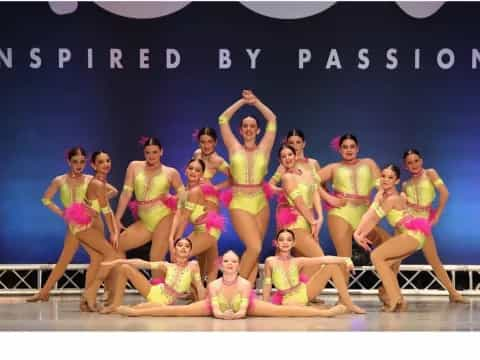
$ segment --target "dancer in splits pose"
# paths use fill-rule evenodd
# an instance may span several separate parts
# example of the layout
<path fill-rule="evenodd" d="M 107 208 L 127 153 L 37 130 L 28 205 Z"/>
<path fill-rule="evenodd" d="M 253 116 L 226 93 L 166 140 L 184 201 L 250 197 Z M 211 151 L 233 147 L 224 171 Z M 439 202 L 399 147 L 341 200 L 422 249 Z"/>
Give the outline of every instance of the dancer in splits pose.
<path fill-rule="evenodd" d="M 346 134 L 333 140 L 331 146 L 339 152 L 342 158 L 340 162 L 333 163 L 324 167 L 318 172 L 322 181 L 331 182 L 334 196 L 346 201 L 346 205 L 329 209 L 327 219 L 329 232 L 338 256 L 352 257 L 352 237 L 363 215 L 367 210 L 370 203 L 370 195 L 372 191 L 378 184 L 380 171 L 374 160 L 367 158 L 358 158 L 359 146 L 357 138 L 351 134 Z M 369 236 L 376 244 L 387 240 L 390 235 L 378 225 Z M 345 273 L 345 277 L 347 280 L 349 274 Z"/>
<path fill-rule="evenodd" d="M 107 313 L 116 312 L 118 307 L 122 305 L 125 287 L 128 280 L 130 282 L 148 302 L 139 304 L 134 308 L 148 309 L 155 305 L 165 306 L 175 304 L 178 299 L 183 297 L 188 294 L 189 289 L 193 285 L 200 299 L 205 299 L 205 290 L 201 280 L 198 262 L 194 260 L 188 261 L 192 254 L 192 241 L 188 238 L 180 238 L 175 241 L 174 246 L 175 261 L 171 263 L 163 261 L 154 262 L 150 262 L 139 259 L 119 259 L 112 261 L 102 263 L 102 270 L 99 274 L 101 278 L 108 275 L 110 270 L 116 273 L 113 299 L 110 305 L 100 310 L 103 313 Z M 166 274 L 164 282 L 153 285 L 138 269 L 161 269 Z"/>
<path fill-rule="evenodd" d="M 381 175 L 380 187 L 373 202 L 366 213 L 362 217 L 360 223 L 354 233 L 355 242 L 370 252 L 372 243 L 367 236 L 385 215 L 391 226 L 395 228 L 397 234 L 384 242 L 371 253 L 371 260 L 382 281 L 386 294 L 386 302 L 383 310 L 389 312 L 406 310 L 406 303 L 402 296 L 394 267 L 397 262 L 409 256 L 422 248 L 431 229 L 428 220 L 422 217 L 416 217 L 410 214 L 406 199 L 398 193 L 396 186 L 400 181 L 400 169 L 394 165 L 389 165 L 382 170 Z"/>
<path fill-rule="evenodd" d="M 228 251 L 223 255 L 221 269 L 224 276 L 208 284 L 208 297 L 204 300 L 198 301 L 188 305 L 176 305 L 164 306 L 156 304 L 149 306 L 121 306 L 116 309 L 117 313 L 129 316 L 210 316 L 221 319 L 230 320 L 244 318 L 248 316 L 271 317 L 329 317 L 345 313 L 346 307 L 340 304 L 328 309 L 321 309 L 314 306 L 284 305 L 277 305 L 264 301 L 255 298 L 255 294 L 252 290 L 250 282 L 239 276 L 239 257 L 232 251 Z"/>
<path fill-rule="evenodd" d="M 184 187 L 178 171 L 161 163 L 161 158 L 163 154 L 163 149 L 159 141 L 155 138 L 150 137 L 141 139 L 144 150 L 145 161 L 132 161 L 127 168 L 123 189 L 120 196 L 115 216 L 119 227 L 126 230 L 119 235 L 119 250 L 125 258 L 126 251 L 139 247 L 151 241 L 150 261 L 160 261 L 164 259 L 169 247 L 168 238 L 176 206 L 176 199 L 168 191 L 173 187 L 178 194 L 184 191 Z M 121 220 L 128 204 L 131 208 L 134 216 L 138 215 L 138 220 L 127 228 L 122 225 Z M 160 277 L 162 273 L 160 269 L 154 269 L 152 273 L 153 277 Z M 134 192 L 136 200 L 129 203 Z"/>
<path fill-rule="evenodd" d="M 342 271 L 342 267 L 346 267 L 347 271 L 353 270 L 353 264 L 350 258 L 332 256 L 304 257 L 291 257 L 291 251 L 295 244 L 295 235 L 294 231 L 287 229 L 282 229 L 277 233 L 275 244 L 277 251 L 277 255 L 267 258 L 265 262 L 265 276 L 263 288 L 263 296 L 265 301 L 269 301 L 273 284 L 277 290 L 271 299 L 273 303 L 284 305 L 305 305 L 324 289 L 329 279 L 332 279 L 339 293 L 340 302 L 346 306 L 346 310 L 355 313 L 362 314 L 366 311 L 353 303 L 349 294 Z M 300 273 L 304 267 L 315 267 L 318 269 L 310 279 L 306 279 Z"/>
<path fill-rule="evenodd" d="M 424 169 L 423 164 L 423 159 L 418 150 L 414 149 L 410 149 L 403 154 L 403 159 L 405 167 L 411 175 L 410 179 L 403 183 L 402 189 L 407 199 L 407 204 L 410 214 L 417 217 L 421 217 L 429 220 L 433 227 L 437 224 L 442 214 L 448 200 L 449 194 L 447 187 L 434 168 Z M 469 303 L 454 287 L 443 266 L 438 254 L 435 240 L 433 235 L 428 235 L 422 250 L 426 259 L 443 285 L 448 290 L 450 301 L 452 302 Z M 439 194 L 439 201 L 438 208 L 434 209 L 432 205 L 436 195 L 437 190 Z M 382 287 L 378 292 L 384 292 Z"/>
<path fill-rule="evenodd" d="M 209 183 L 201 183 L 201 179 L 205 169 L 205 163 L 200 159 L 193 159 L 188 162 L 185 172 L 188 180 L 186 196 L 179 203 L 179 211 L 176 213 L 170 233 L 169 241 L 171 254 L 174 254 L 174 240 L 183 236 L 186 227 L 190 222 L 193 226 L 193 231 L 186 237 L 192 240 L 193 247 L 191 256 L 195 256 L 206 253 L 212 248 L 217 249 L 217 243 L 223 229 L 225 220 L 218 212 L 218 207 L 212 203 L 212 198 L 217 198 L 217 190 Z M 205 265 L 204 271 L 208 274 L 208 282 L 215 280 L 217 276 L 216 258 L 211 258 Z M 215 249 L 212 253 L 217 253 Z"/>
<path fill-rule="evenodd" d="M 92 180 L 92 176 L 83 173 L 87 159 L 86 151 L 81 147 L 74 147 L 68 150 L 66 158 L 70 169 L 68 173 L 55 177 L 45 192 L 42 201 L 44 205 L 57 215 L 64 218 L 64 211 L 51 200 L 58 191 L 63 209 L 67 208 L 74 203 L 82 203 L 86 194 L 88 183 Z M 56 263 L 45 284 L 38 293 L 27 299 L 27 302 L 48 301 L 50 292 L 56 283 L 63 275 L 67 267 L 78 249 L 80 242 L 78 238 L 71 232 L 69 227 L 67 227 L 63 249 Z M 103 259 L 103 255 L 84 243 L 82 243 L 82 247 L 86 250 L 90 258 L 90 263 L 86 270 L 85 287 L 89 286 Z M 108 183 L 106 184 L 108 200 L 114 197 L 118 194 L 117 189 Z M 103 223 L 99 217 L 95 217 L 92 226 L 103 232 Z M 81 310 L 87 310 L 82 302 Z"/>
<path fill-rule="evenodd" d="M 219 118 L 221 135 L 229 154 L 230 168 L 232 180 L 232 189 L 231 198 L 227 200 L 232 223 L 236 232 L 246 248 L 242 256 L 240 267 L 240 275 L 248 280 L 253 284 L 257 275 L 257 263 L 268 224 L 270 212 L 267 195 L 270 186 L 263 182 L 268 169 L 268 164 L 276 133 L 276 115 L 249 90 L 244 90 L 241 98 L 224 111 Z M 243 144 L 239 142 L 233 133 L 229 122 L 233 115 L 244 105 L 251 105 L 258 109 L 267 121 L 264 136 L 257 145 L 256 139 L 260 132 L 259 124 L 255 118 L 249 116 L 242 119 L 240 125 L 240 133 Z"/>
<path fill-rule="evenodd" d="M 203 127 L 194 134 L 199 144 L 199 148 L 193 153 L 193 158 L 202 160 L 205 164 L 205 170 L 203 174 L 202 181 L 214 185 L 215 192 L 206 196 L 209 206 L 213 210 L 219 212 L 219 200 L 216 193 L 229 185 L 230 180 L 228 179 L 220 183 L 215 185 L 211 183 L 212 180 L 217 173 L 220 172 L 229 177 L 230 175 L 230 168 L 227 162 L 216 152 L 217 136 L 215 129 L 208 127 Z M 198 261 L 202 272 L 202 279 L 207 277 L 207 281 L 215 280 L 207 274 L 208 264 L 214 263 L 218 257 L 218 246 L 212 246 L 205 252 L 197 256 Z"/>

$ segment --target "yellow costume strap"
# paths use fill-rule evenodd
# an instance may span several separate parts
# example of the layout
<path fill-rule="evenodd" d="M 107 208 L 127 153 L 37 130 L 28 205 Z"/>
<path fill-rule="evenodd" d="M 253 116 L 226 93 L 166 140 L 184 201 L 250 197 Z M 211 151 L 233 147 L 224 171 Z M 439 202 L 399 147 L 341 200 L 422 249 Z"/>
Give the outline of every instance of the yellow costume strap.
<path fill-rule="evenodd" d="M 270 285 L 272 284 L 272 280 L 271 277 L 266 277 L 264 280 L 263 284 L 266 285 Z"/>
<path fill-rule="evenodd" d="M 280 171 L 276 171 L 274 175 L 272 177 L 276 183 L 280 182 L 281 178 L 282 175 L 281 175 Z"/>
<path fill-rule="evenodd" d="M 376 178 L 378 179 L 375 179 L 374 184 L 374 186 L 378 189 L 380 186 L 380 178 Z"/>
<path fill-rule="evenodd" d="M 384 211 L 378 202 L 373 202 L 371 206 L 371 207 L 375 212 L 379 218 L 383 218 L 385 216 L 385 212 Z"/>
<path fill-rule="evenodd" d="M 126 184 L 123 186 L 123 191 L 129 192 L 133 192 L 133 188 L 130 186 Z"/>
<path fill-rule="evenodd" d="M 276 131 L 277 129 L 277 127 L 276 122 L 270 122 L 272 121 L 268 122 L 267 127 L 266 125 L 266 129 L 267 133 L 269 131 Z"/>
<path fill-rule="evenodd" d="M 151 262 L 150 268 L 153 270 L 158 269 L 160 269 L 161 265 L 161 262 Z"/>
<path fill-rule="evenodd" d="M 218 119 L 219 126 L 220 125 L 225 124 L 229 122 L 230 118 L 224 115 L 221 115 Z"/>
<path fill-rule="evenodd" d="M 201 277 L 200 273 L 196 272 L 194 274 L 193 272 L 193 277 L 194 281 L 198 282 L 201 281 Z"/>
<path fill-rule="evenodd" d="M 176 193 L 179 194 L 183 193 L 187 190 L 185 190 L 185 186 L 183 185 L 182 185 L 177 188 L 176 189 Z"/>
<path fill-rule="evenodd" d="M 221 171 L 226 171 L 229 167 L 229 165 L 224 159 L 220 165 L 219 165 L 218 169 Z"/>
<path fill-rule="evenodd" d="M 106 215 L 112 213 L 112 211 L 109 205 L 106 206 L 100 209 L 103 214 Z"/>
<path fill-rule="evenodd" d="M 42 198 L 41 201 L 44 206 L 47 206 L 51 204 L 52 203 L 51 199 L 46 198 Z"/>
<path fill-rule="evenodd" d="M 301 192 L 300 189 L 296 188 L 294 190 L 289 193 L 289 197 L 292 199 L 294 199 L 298 197 L 299 196 L 301 196 Z"/>
<path fill-rule="evenodd" d="M 188 210 L 191 211 L 193 211 L 196 205 L 195 203 L 187 201 L 186 199 L 183 204 L 183 207 Z"/>
<path fill-rule="evenodd" d="M 444 184 L 443 180 L 440 178 L 436 179 L 434 182 L 433 180 L 433 183 L 437 189 L 440 185 Z"/>

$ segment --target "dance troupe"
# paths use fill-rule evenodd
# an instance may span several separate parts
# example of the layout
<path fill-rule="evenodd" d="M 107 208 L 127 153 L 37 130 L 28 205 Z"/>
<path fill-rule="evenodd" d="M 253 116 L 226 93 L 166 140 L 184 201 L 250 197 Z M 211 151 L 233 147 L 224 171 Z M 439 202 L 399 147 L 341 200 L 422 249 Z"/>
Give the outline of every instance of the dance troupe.
<path fill-rule="evenodd" d="M 371 158 L 358 158 L 359 142 L 353 134 L 347 134 L 333 139 L 330 146 L 341 155 L 340 161 L 321 167 L 316 160 L 305 156 L 306 141 L 302 130 L 289 130 L 278 152 L 279 167 L 269 181 L 265 181 L 277 127 L 276 115 L 251 90 L 244 90 L 240 98 L 224 111 L 218 119 L 221 137 L 228 151 L 228 163 L 216 152 L 217 134 L 213 128 L 204 127 L 194 135 L 200 145 L 185 168 L 186 186 L 177 170 L 162 163 L 163 148 L 156 137 L 141 137 L 145 161 L 132 161 L 128 166 L 115 213 L 108 204 L 119 192 L 106 181 L 111 168 L 111 156 L 105 151 L 93 152 L 90 160 L 95 176 L 83 174 L 88 156 L 82 147 L 74 147 L 66 154 L 70 171 L 53 179 L 42 199 L 43 204 L 67 222 L 63 251 L 43 288 L 26 301 L 47 301 L 52 288 L 62 275 L 80 245 L 86 250 L 90 258 L 79 309 L 132 316 L 210 316 L 223 319 L 236 319 L 251 316 L 274 317 L 329 317 L 345 313 L 364 314 L 365 310 L 354 304 L 348 290 L 349 272 L 353 270 L 352 255 L 352 238 L 367 251 L 383 284 L 377 291 L 385 312 L 406 311 L 407 305 L 399 287 L 397 275 L 401 261 L 421 249 L 437 276 L 448 291 L 451 302 L 466 302 L 461 294 L 455 290 L 439 258 L 431 228 L 438 223 L 449 197 L 448 188 L 433 168 L 425 169 L 420 152 L 412 148 L 403 154 L 403 165 L 411 175 L 399 193 L 400 169 L 391 163 L 381 170 Z M 277 201 L 275 216 L 277 231 L 273 244 L 276 254 L 265 259 L 262 299 L 256 297 L 254 286 L 257 277 L 258 261 L 270 216 L 269 200 L 273 195 Z M 246 249 L 241 257 L 231 250 L 219 257 L 217 245 L 226 221 L 219 211 L 221 204 L 228 208 L 230 221 Z M 267 122 L 260 141 L 256 142 L 262 131 L 256 118 L 249 116 L 242 119 L 239 126 L 240 140 L 234 135 L 230 121 L 242 106 L 254 106 Z M 327 226 L 338 256 L 326 256 L 319 243 L 319 232 L 323 223 L 322 199 L 327 212 Z M 312 304 L 331 279 L 339 294 L 338 302 L 331 307 Z M 124 291 L 128 280 L 147 301 L 133 306 L 123 306 Z M 151 242 L 150 261 L 126 259 L 125 252 Z M 137 221 L 126 228 L 121 222 L 128 206 Z M 103 283 L 107 296 L 102 307 L 97 306 L 97 292 Z M 377 224 L 384 216 L 394 230 L 392 236 Z M 212 180 L 218 171 L 228 176 L 225 181 L 214 184 Z M 148 280 L 140 269 L 150 269 L 153 278 Z M 51 200 L 58 191 L 62 208 Z M 437 191 L 439 195 L 438 208 L 432 207 Z M 104 237 L 104 225 L 108 227 L 109 239 Z M 188 235 L 184 234 L 189 223 L 193 229 Z M 169 251 L 170 262 L 164 261 Z M 218 269 L 223 275 L 217 279 Z"/>

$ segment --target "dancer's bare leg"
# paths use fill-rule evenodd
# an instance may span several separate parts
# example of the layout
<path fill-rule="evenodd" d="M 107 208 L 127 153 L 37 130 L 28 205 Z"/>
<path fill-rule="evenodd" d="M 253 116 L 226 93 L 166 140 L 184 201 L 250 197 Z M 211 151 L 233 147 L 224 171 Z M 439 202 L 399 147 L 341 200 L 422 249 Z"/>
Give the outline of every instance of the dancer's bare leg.
<path fill-rule="evenodd" d="M 210 316 L 207 300 L 203 300 L 187 305 L 170 305 L 148 304 L 152 306 L 144 306 L 146 305 L 130 307 L 126 306 L 121 306 L 116 309 L 116 313 L 128 316 L 150 316 L 171 317 L 182 316 L 187 317 Z"/>
<path fill-rule="evenodd" d="M 338 256 L 352 258 L 352 243 L 353 229 L 351 225 L 342 218 L 338 216 L 334 215 L 328 215 L 327 217 L 328 227 L 330 235 L 335 247 Z M 348 285 L 349 275 L 345 267 L 344 274 L 344 278 Z"/>
<path fill-rule="evenodd" d="M 170 214 L 162 219 L 157 225 L 152 235 L 152 242 L 150 250 L 150 261 L 163 261 L 165 258 L 169 248 L 168 239 L 169 233 L 171 228 L 174 215 Z M 163 272 L 157 268 L 156 270 L 152 270 L 152 278 L 163 276 Z"/>
<path fill-rule="evenodd" d="M 314 306 L 280 305 L 276 305 L 260 300 L 255 300 L 255 305 L 246 313 L 250 316 L 265 317 L 331 317 L 336 315 L 346 313 L 346 308 L 344 305 L 340 304 L 328 309 L 321 309 Z"/>

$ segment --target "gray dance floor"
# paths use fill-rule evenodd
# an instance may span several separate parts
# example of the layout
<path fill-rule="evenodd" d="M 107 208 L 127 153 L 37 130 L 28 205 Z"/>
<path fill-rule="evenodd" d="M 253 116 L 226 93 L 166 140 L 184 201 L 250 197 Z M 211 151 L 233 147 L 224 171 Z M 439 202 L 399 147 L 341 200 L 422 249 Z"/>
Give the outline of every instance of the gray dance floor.
<path fill-rule="evenodd" d="M 366 308 L 368 312 L 366 315 L 353 315 L 347 314 L 332 318 L 252 318 L 230 321 L 208 318 L 165 318 L 155 317 L 129 318 L 116 315 L 103 315 L 96 313 L 83 313 L 79 311 L 79 296 L 52 296 L 49 302 L 29 304 L 24 302 L 25 298 L 0 296 L 0 330 L 7 331 L 68 331 L 72 330 L 125 331 L 281 331 L 463 331 L 480 330 L 480 297 L 469 297 L 469 304 L 449 304 L 447 296 L 408 296 L 409 310 L 404 313 L 384 313 L 380 311 L 380 304 L 375 296 L 365 296 L 355 295 L 354 300 L 357 304 Z M 142 297 L 130 294 L 126 299 L 127 304 L 142 302 Z M 321 296 L 330 305 L 336 301 L 335 296 Z"/>

